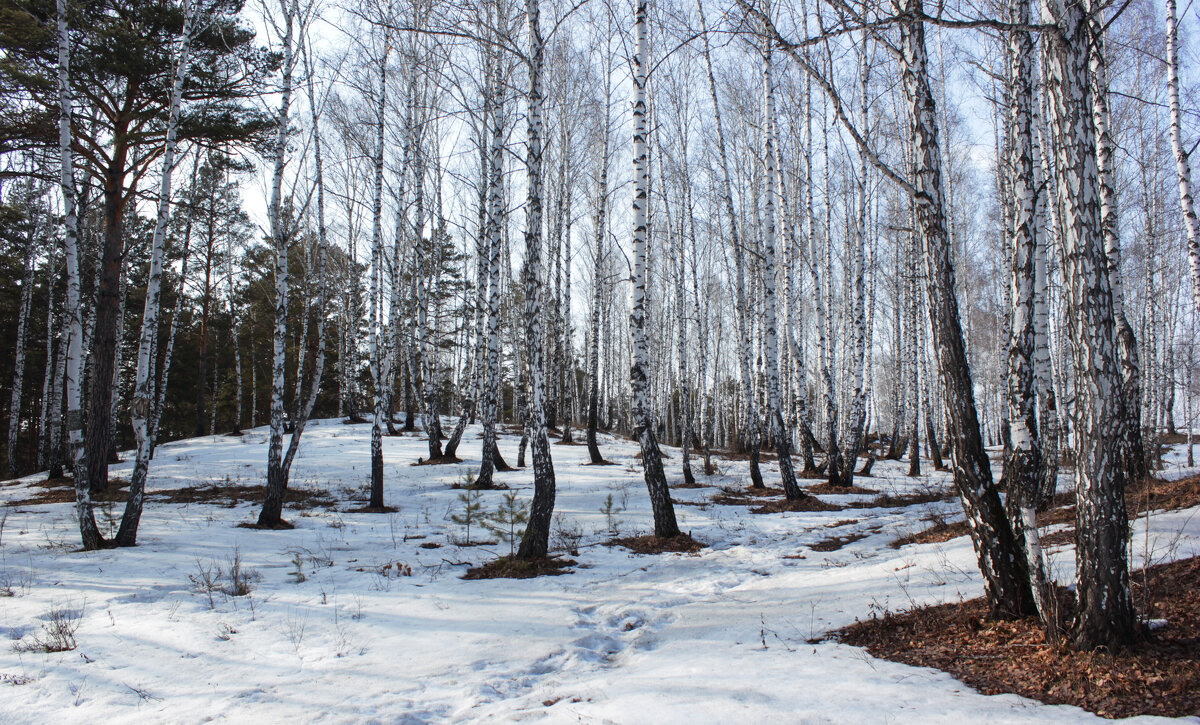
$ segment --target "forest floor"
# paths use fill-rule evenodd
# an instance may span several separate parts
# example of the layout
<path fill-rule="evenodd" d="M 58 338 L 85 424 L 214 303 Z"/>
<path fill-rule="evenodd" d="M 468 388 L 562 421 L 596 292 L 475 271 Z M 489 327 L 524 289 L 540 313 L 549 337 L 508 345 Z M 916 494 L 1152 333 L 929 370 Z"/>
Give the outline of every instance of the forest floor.
<path fill-rule="evenodd" d="M 559 490 L 552 544 L 569 573 L 525 579 L 463 579 L 468 570 L 509 553 L 509 545 L 474 524 L 469 532 L 450 518 L 462 513 L 461 487 L 478 465 L 477 430 L 464 435 L 463 463 L 415 466 L 428 447 L 417 435 L 385 438 L 385 502 L 394 512 L 364 513 L 369 472 L 369 426 L 328 420 L 309 426 L 294 468 L 286 515 L 296 529 L 262 532 L 238 526 L 254 520 L 265 474 L 266 429 L 160 445 L 152 470 L 138 548 L 80 553 L 72 508 L 61 492 L 65 485 L 36 475 L 0 487 L 0 635 L 0 722 L 489 722 L 499 720 L 616 723 L 1100 722 L 1097 716 L 1071 705 L 1047 705 L 1015 694 L 986 695 L 939 669 L 889 661 L 825 635 L 853 624 L 928 605 L 965 602 L 981 595 L 982 586 L 968 538 L 893 545 L 899 539 L 961 518 L 944 471 L 907 478 L 907 462 L 880 461 L 858 485 L 878 493 L 820 494 L 829 511 L 788 511 L 767 505 L 779 495 L 745 496 L 747 462 L 717 458 L 720 472 L 696 487 L 673 490 L 681 528 L 704 546 L 693 551 L 638 554 L 651 519 L 635 443 L 602 435 L 603 454 L 616 465 L 588 467 L 583 446 L 553 446 Z M 1200 555 L 1200 507 L 1143 514 L 1133 522 L 1133 566 L 1159 565 Z M 1050 548 L 1053 572 L 1061 583 L 1073 580 L 1073 551 L 1065 541 Z M 496 474 L 525 501 L 531 494 L 531 470 Z M 102 528 L 119 523 L 121 503 L 99 503 Z M 1163 478 L 1192 476 L 1172 451 Z M 516 463 L 518 438 L 505 434 L 499 443 L 508 462 Z M 681 483 L 678 450 L 668 449 L 671 483 Z M 484 508 L 497 509 L 506 491 L 481 492 Z M 778 486 L 777 462 L 763 461 L 768 486 Z M 130 463 L 113 466 L 113 478 L 129 478 Z M 1048 536 L 1068 525 L 1051 522 Z"/>

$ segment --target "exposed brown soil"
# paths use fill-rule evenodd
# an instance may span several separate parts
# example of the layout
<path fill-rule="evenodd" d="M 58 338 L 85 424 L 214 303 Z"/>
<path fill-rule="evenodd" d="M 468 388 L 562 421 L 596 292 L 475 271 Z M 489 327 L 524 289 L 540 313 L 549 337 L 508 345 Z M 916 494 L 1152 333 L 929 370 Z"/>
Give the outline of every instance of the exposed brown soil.
<path fill-rule="evenodd" d="M 442 457 L 428 459 L 418 458 L 418 460 L 410 465 L 417 466 L 443 465 L 450 464 L 461 463 L 463 460 L 455 456 L 440 456 Z"/>
<path fill-rule="evenodd" d="M 383 506 L 374 507 L 370 506 L 357 507 L 359 508 L 346 509 L 345 513 L 372 514 L 376 514 L 395 513 L 399 511 L 397 507 Z"/>
<path fill-rule="evenodd" d="M 286 520 L 280 520 L 277 524 L 262 525 L 256 522 L 245 522 L 237 524 L 238 528 L 257 530 L 276 531 L 294 530 L 295 526 Z"/>
<path fill-rule="evenodd" d="M 1134 597 L 1146 618 L 1165 619 L 1167 624 L 1127 650 L 1119 653 L 1079 652 L 1046 643 L 1044 632 L 1036 620 L 989 621 L 984 599 L 924 608 L 857 623 L 832 635 L 848 644 L 865 647 L 873 656 L 912 665 L 942 669 L 984 694 L 1014 693 L 1050 704 L 1071 704 L 1109 718 L 1149 715 L 1176 717 L 1200 715 L 1200 558 L 1192 558 L 1149 568 L 1132 576 Z"/>
<path fill-rule="evenodd" d="M 205 485 L 147 492 L 147 496 L 151 501 L 182 504 L 200 503 L 218 505 L 231 508 L 243 503 L 259 504 L 265 499 L 265 486 Z M 319 488 L 288 488 L 284 495 L 284 506 L 292 509 L 307 510 L 317 508 L 334 508 L 338 503 L 338 498 L 327 490 Z"/>
<path fill-rule="evenodd" d="M 819 484 L 806 486 L 806 490 L 810 493 L 815 494 L 831 494 L 835 495 L 852 494 L 873 495 L 879 493 L 879 491 L 854 485 L 848 487 L 831 485 L 827 482 Z"/>
<path fill-rule="evenodd" d="M 950 500 L 955 497 L 955 492 L 950 488 L 941 489 L 929 487 L 924 487 L 904 494 L 882 494 L 868 501 L 860 501 L 849 503 L 846 507 L 863 509 L 874 508 L 898 508 Z"/>
<path fill-rule="evenodd" d="M 903 536 L 888 543 L 891 548 L 898 549 L 909 544 L 943 543 L 957 537 L 969 534 L 969 529 L 965 521 L 946 522 L 937 520 L 932 526 L 919 532 Z"/>
<path fill-rule="evenodd" d="M 539 559 L 525 560 L 510 556 L 504 556 L 477 567 L 470 568 L 462 578 L 467 580 L 504 578 L 515 579 L 524 579 L 542 576 L 556 576 L 574 572 L 567 567 L 575 565 L 577 561 L 555 557 L 548 557 Z"/>
<path fill-rule="evenodd" d="M 753 514 L 768 514 L 786 512 L 794 512 L 837 511 L 842 510 L 841 506 L 825 502 L 815 496 L 810 495 L 799 499 L 790 501 L 785 499 L 769 501 L 748 510 Z"/>
<path fill-rule="evenodd" d="M 691 483 L 681 482 L 668 487 L 672 489 L 688 489 L 711 488 L 713 484 L 704 484 L 697 481 Z"/>
<path fill-rule="evenodd" d="M 419 548 L 430 550 L 440 548 L 441 544 L 434 542 L 425 542 L 418 544 Z"/>
<path fill-rule="evenodd" d="M 616 465 L 615 462 L 605 459 L 598 462 L 586 462 L 581 465 L 587 466 L 605 466 Z"/>
<path fill-rule="evenodd" d="M 473 483 L 464 486 L 460 483 L 455 483 L 450 486 L 451 489 L 462 489 L 476 491 L 503 490 L 509 490 L 509 486 L 507 484 L 494 482 L 490 486 L 482 487 L 478 486 Z"/>
<path fill-rule="evenodd" d="M 75 503 L 75 495 L 74 479 L 62 477 L 32 483 L 30 492 L 26 498 L 11 500 L 5 504 L 11 507 L 19 506 L 65 503 Z M 92 494 L 92 501 L 98 503 L 105 502 L 122 503 L 127 500 L 129 481 L 118 478 L 110 478 L 108 489 L 103 492 Z M 5 487 L 23 485 L 19 483 L 14 482 L 4 484 Z"/>
<path fill-rule="evenodd" d="M 714 503 L 728 505 L 751 505 L 759 503 L 765 498 L 784 496 L 785 492 L 780 488 L 765 487 L 760 489 L 750 488 L 744 488 L 722 487 L 720 491 L 711 498 Z"/>
<path fill-rule="evenodd" d="M 818 552 L 830 552 L 838 550 L 849 544 L 867 537 L 869 533 L 860 532 L 856 532 L 841 536 L 830 537 L 811 545 L 809 548 Z"/>
<path fill-rule="evenodd" d="M 673 458 L 668 453 L 660 449 L 660 454 L 661 458 L 665 460 Z M 642 452 L 638 451 L 633 456 L 635 460 L 642 460 Z"/>
<path fill-rule="evenodd" d="M 690 534 L 681 534 L 674 537 L 664 538 L 651 535 L 617 538 L 608 541 L 605 545 L 614 546 L 623 546 L 634 553 L 643 554 L 676 553 L 694 553 L 708 546 L 692 538 Z"/>

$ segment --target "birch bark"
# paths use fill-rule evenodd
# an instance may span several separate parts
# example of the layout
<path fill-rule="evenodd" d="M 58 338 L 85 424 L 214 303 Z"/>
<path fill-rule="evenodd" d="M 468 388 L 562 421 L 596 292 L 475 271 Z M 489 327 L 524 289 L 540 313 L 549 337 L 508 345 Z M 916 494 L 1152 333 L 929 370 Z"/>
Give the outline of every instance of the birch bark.
<path fill-rule="evenodd" d="M 145 484 L 150 456 L 150 433 L 149 422 L 152 401 L 150 385 L 154 366 L 152 351 L 158 332 L 166 230 L 170 215 L 170 207 L 177 141 L 177 131 L 185 81 L 187 77 L 195 12 L 192 0 L 184 0 L 184 17 L 168 116 L 156 221 L 151 243 L 151 259 L 140 334 L 134 392 L 131 403 L 132 421 L 137 444 L 134 468 L 130 481 L 129 495 L 116 539 L 117 546 L 135 546 L 143 505 Z"/>
<path fill-rule="evenodd" d="M 76 511 L 84 550 L 98 550 L 106 544 L 98 529 L 94 515 L 84 441 L 82 406 L 82 379 L 84 362 L 82 313 L 80 298 L 80 263 L 76 188 L 74 174 L 72 122 L 73 104 L 70 82 L 70 44 L 67 0 L 56 0 L 58 40 L 58 70 L 60 186 L 62 191 L 64 219 L 64 241 L 68 279 L 66 305 L 67 347 L 65 377 L 69 454 L 76 492 Z"/>
<path fill-rule="evenodd" d="M 634 187 L 633 210 L 633 263 L 631 316 L 633 359 L 630 374 L 633 398 L 634 437 L 641 445 L 644 474 L 653 511 L 655 537 L 669 538 L 680 535 L 654 430 L 654 417 L 650 407 L 649 355 L 646 326 L 647 258 L 649 235 L 647 216 L 650 186 L 647 145 L 647 88 L 649 61 L 648 0 L 635 0 L 633 76 L 634 93 L 633 106 L 634 133 L 633 138 Z"/>

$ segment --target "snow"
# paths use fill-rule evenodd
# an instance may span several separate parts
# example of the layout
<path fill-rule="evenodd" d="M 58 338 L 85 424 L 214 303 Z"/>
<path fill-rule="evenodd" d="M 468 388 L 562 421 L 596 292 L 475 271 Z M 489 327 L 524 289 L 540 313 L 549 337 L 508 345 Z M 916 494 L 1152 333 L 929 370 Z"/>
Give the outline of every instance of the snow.
<path fill-rule="evenodd" d="M 0 552 L 0 584 L 9 583 L 15 596 L 0 598 L 0 632 L 15 645 L 0 648 L 0 721 L 7 722 L 448 722 L 517 721 L 619 723 L 1095 722 L 1101 719 L 1069 706 L 1047 706 L 1016 696 L 983 696 L 941 672 L 874 659 L 858 647 L 807 641 L 858 619 L 922 604 L 979 596 L 982 586 L 968 539 L 891 549 L 888 541 L 926 526 L 923 515 L 955 516 L 956 501 L 914 507 L 754 515 L 741 506 L 676 505 L 681 527 L 711 546 L 696 554 L 637 555 L 606 545 L 608 520 L 600 510 L 611 493 L 622 535 L 649 531 L 652 521 L 634 443 L 602 436 L 602 449 L 615 466 L 585 466 L 586 447 L 552 445 L 559 487 L 556 522 L 583 532 L 575 573 L 529 580 L 462 580 L 466 567 L 508 552 L 508 545 L 460 546 L 463 529 L 449 520 L 461 492 L 450 488 L 476 467 L 477 459 L 450 466 L 411 466 L 428 451 L 423 437 L 385 437 L 386 501 L 395 514 L 351 513 L 370 476 L 370 426 L 318 420 L 307 429 L 292 475 L 292 487 L 328 489 L 339 501 L 338 510 L 284 511 L 297 529 L 271 532 L 237 528 L 258 513 L 250 504 L 167 504 L 154 495 L 167 489 L 195 485 L 256 485 L 265 480 L 267 430 L 163 444 L 152 463 L 138 548 L 78 553 L 76 526 L 68 503 L 6 507 Z M 1200 555 L 1200 517 L 1193 508 L 1138 520 L 1132 548 L 1134 565 Z M 214 608 L 189 578 L 228 564 L 235 554 L 261 577 L 247 597 L 214 594 Z M 46 654 L 16 647 L 41 635 L 51 610 L 78 611 L 77 650 Z M 879 461 L 863 485 L 891 492 L 949 483 L 945 473 L 906 478 L 906 462 Z M 720 460 L 713 485 L 745 485 L 747 464 Z M 808 547 L 827 537 L 854 533 L 867 537 L 827 554 Z M 27 498 L 37 476 L 0 488 L 4 502 Z M 527 469 L 496 476 L 531 497 L 531 472 Z M 1058 577 L 1073 576 L 1071 550 L 1050 550 Z M 679 503 L 704 503 L 716 488 L 673 490 Z M 479 427 L 468 427 L 459 455 L 479 456 Z M 666 447 L 669 480 L 679 484 L 679 451 Z M 506 433 L 498 439 L 505 458 L 515 463 L 517 438 Z M 118 507 L 98 514 L 102 527 L 120 519 Z M 495 509 L 502 492 L 484 492 L 485 506 Z M 113 468 L 113 476 L 128 477 L 131 462 Z M 775 464 L 768 463 L 763 475 L 777 483 Z"/>

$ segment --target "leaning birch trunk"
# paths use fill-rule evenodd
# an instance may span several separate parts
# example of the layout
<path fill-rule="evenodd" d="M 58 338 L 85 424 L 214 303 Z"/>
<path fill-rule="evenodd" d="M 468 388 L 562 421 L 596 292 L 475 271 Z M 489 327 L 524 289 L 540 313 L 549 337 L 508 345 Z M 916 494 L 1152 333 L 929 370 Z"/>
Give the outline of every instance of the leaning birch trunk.
<path fill-rule="evenodd" d="M 383 484 L 384 469 L 382 447 L 384 416 L 388 414 L 388 391 L 390 387 L 391 370 L 388 338 L 381 312 L 381 286 L 383 271 L 383 244 L 381 227 L 385 121 L 387 94 L 387 72 L 388 44 L 385 39 L 385 47 L 379 66 L 380 85 L 375 118 L 375 152 L 373 160 L 373 175 L 371 263 L 369 267 L 368 322 L 369 371 L 373 386 L 374 400 L 370 445 L 371 465 L 370 490 L 368 508 L 380 510 L 384 507 Z"/>
<path fill-rule="evenodd" d="M 738 216 L 733 205 L 732 186 L 720 108 L 712 66 L 711 51 L 708 43 L 706 23 L 702 6 L 698 2 L 697 6 L 704 31 L 704 49 L 707 77 L 717 133 L 717 148 L 721 168 L 720 193 L 730 225 L 730 244 L 734 249 L 736 273 L 735 280 L 735 323 L 738 333 L 738 363 L 748 418 L 747 444 L 750 454 L 750 465 L 751 487 L 764 488 L 759 463 L 760 434 L 759 429 L 759 417 L 754 408 L 754 398 L 751 374 L 751 354 L 746 306 L 742 242 L 738 226 Z"/>
<path fill-rule="evenodd" d="M 989 463 L 983 447 L 958 312 L 954 271 L 951 264 L 943 196 L 936 105 L 929 79 L 923 20 L 909 18 L 901 23 L 901 71 L 910 113 L 915 148 L 914 181 L 916 213 L 924 241 L 930 311 L 947 414 L 954 477 L 965 512 L 992 614 L 1014 616 L 1027 612 L 1030 595 L 1019 548 L 992 480 Z M 923 13 L 922 0 L 905 0 L 903 9 L 919 17 Z"/>
<path fill-rule="evenodd" d="M 776 195 L 777 169 L 775 87 L 773 74 L 771 45 L 768 39 L 763 48 L 763 70 L 764 116 L 766 123 L 764 159 L 766 163 L 765 176 L 766 183 L 763 233 L 764 265 L 764 288 L 763 292 L 764 320 L 764 343 L 766 363 L 768 413 L 772 423 L 782 483 L 787 500 L 792 501 L 808 497 L 797 484 L 792 462 L 790 446 L 791 433 L 783 414 L 780 391 L 776 296 Z"/>
<path fill-rule="evenodd" d="M 1197 216 L 1192 188 L 1189 155 L 1182 142 L 1182 123 L 1179 84 L 1178 36 L 1175 0 L 1166 0 L 1167 38 L 1168 90 L 1170 106 L 1171 141 L 1176 163 L 1181 211 L 1186 228 L 1188 256 L 1194 304 L 1200 311 L 1200 220 Z"/>
<path fill-rule="evenodd" d="M 1135 626 L 1126 553 L 1128 529 L 1124 496 L 1125 476 L 1121 466 L 1120 371 L 1113 319 L 1113 302 L 1106 265 L 1094 128 L 1088 56 L 1093 37 L 1088 26 L 1088 10 L 1081 0 L 1043 0 L 1043 19 L 1053 25 L 1048 38 L 1046 84 L 1054 142 L 1057 195 L 1063 211 L 1065 277 L 1071 320 L 1070 331 L 1075 371 L 1075 447 L 1077 595 L 1075 642 L 1081 649 L 1119 648 L 1132 640 Z"/>
<path fill-rule="evenodd" d="M 1033 597 L 1049 641 L 1058 641 L 1058 627 L 1054 595 L 1041 548 L 1036 511 L 1041 483 L 1041 451 L 1038 427 L 1035 383 L 1036 317 L 1035 285 L 1036 281 L 1037 216 L 1036 207 L 1038 196 L 1035 179 L 1032 118 L 1034 41 L 1030 30 L 1010 30 L 1008 39 L 1009 159 L 1011 204 L 1009 237 L 1011 318 L 1007 360 L 1007 403 L 1009 412 L 1011 445 L 1004 460 L 1001 487 L 1005 492 L 1014 530 L 1020 530 L 1024 538 L 1026 560 Z M 1030 24 L 1030 0 L 1014 0 L 1011 10 L 1013 23 L 1021 25 Z"/>
<path fill-rule="evenodd" d="M 289 277 L 287 231 L 283 228 L 282 209 L 282 184 L 286 158 L 295 55 L 293 44 L 293 29 L 297 13 L 296 0 L 280 0 L 285 21 L 282 30 L 283 52 L 283 69 L 280 106 L 278 110 L 270 201 L 267 209 L 274 254 L 275 296 L 270 427 L 268 450 L 267 483 L 265 498 L 257 523 L 261 528 L 282 528 L 290 526 L 282 520 L 282 509 L 287 480 L 283 464 L 284 404 L 284 371 L 287 340 L 287 309 Z"/>
<path fill-rule="evenodd" d="M 76 511 L 84 550 L 94 550 L 106 545 L 95 521 L 88 476 L 84 442 L 82 406 L 82 379 L 84 363 L 82 312 L 80 298 L 80 263 L 76 188 L 74 176 L 72 125 L 72 92 L 70 86 L 70 42 L 67 17 L 67 0 L 57 0 L 58 68 L 60 184 L 63 198 L 64 236 L 68 284 L 66 304 L 67 348 L 65 378 L 69 451 L 76 492 Z"/>
<path fill-rule="evenodd" d="M 546 557 L 555 498 L 555 476 L 546 427 L 545 413 L 546 391 L 543 328 L 541 263 L 543 191 L 543 96 L 541 75 L 544 61 L 538 0 L 526 0 L 529 52 L 528 128 L 527 149 L 527 191 L 525 243 L 525 308 L 526 346 L 529 369 L 529 396 L 526 424 L 530 440 L 534 478 L 534 493 L 530 508 L 529 518 L 517 555 L 521 560 Z"/>
<path fill-rule="evenodd" d="M 282 475 L 285 483 L 290 475 L 290 468 L 298 451 L 301 439 L 311 415 L 321 388 L 327 346 L 326 329 L 328 294 L 327 263 L 328 247 L 325 208 L 322 144 L 320 133 L 320 113 L 316 100 L 313 80 L 314 76 L 306 51 L 306 75 L 309 105 L 312 116 L 312 133 L 314 153 L 314 179 L 317 195 L 316 201 L 318 232 L 317 286 L 315 350 L 309 350 L 307 345 L 302 345 L 298 367 L 296 388 L 298 404 L 292 432 L 282 465 Z M 304 361 L 305 351 L 312 359 L 312 368 L 307 394 L 302 397 Z M 307 328 L 308 322 L 307 316 L 301 323 Z"/>
<path fill-rule="evenodd" d="M 137 442 L 136 455 L 126 506 L 116 538 L 117 546 L 134 546 L 143 509 L 144 491 L 150 457 L 150 436 L 149 421 L 152 404 L 151 382 L 154 366 L 152 351 L 158 332 L 166 230 L 169 219 L 173 175 L 177 145 L 178 121 L 190 54 L 194 7 L 191 0 L 185 0 L 183 8 L 184 18 L 167 123 L 156 221 L 151 244 L 151 258 L 139 341 L 134 393 L 131 402 L 132 423 Z"/>
<path fill-rule="evenodd" d="M 9 475 L 13 477 L 17 476 L 17 462 L 16 455 L 24 379 L 27 336 L 27 321 L 30 315 L 34 277 L 33 253 L 36 234 L 36 224 L 30 228 L 25 247 L 21 292 L 19 307 L 17 336 L 10 402 L 6 451 Z M 50 367 L 51 363 L 49 359 L 45 366 Z M 48 327 L 47 335 L 52 334 Z"/>
<path fill-rule="evenodd" d="M 163 358 L 161 377 L 153 387 L 153 403 L 149 428 L 150 446 L 150 458 L 153 460 L 169 379 L 179 321 L 185 298 L 183 292 L 186 282 L 189 267 L 191 235 L 193 226 L 192 219 L 194 215 L 189 214 L 185 222 L 179 285 L 168 328 L 167 343 Z M 193 159 L 191 189 L 189 196 L 194 192 L 198 175 L 200 154 L 194 154 Z M 157 344 L 152 349 L 157 358 Z"/>
<path fill-rule="evenodd" d="M 630 372 L 633 400 L 634 438 L 640 442 L 645 479 L 653 511 L 655 537 L 671 538 L 680 535 L 654 429 L 654 418 L 650 408 L 649 354 L 646 326 L 646 290 L 648 239 L 647 208 L 649 204 L 650 183 L 647 144 L 647 87 L 649 61 L 648 0 L 635 0 L 635 48 L 633 62 L 634 99 L 633 104 L 634 133 L 633 138 L 634 186 L 633 207 L 633 257 L 632 296 L 630 321 L 632 330 L 633 360 Z"/>
<path fill-rule="evenodd" d="M 1130 480 L 1139 481 L 1148 475 L 1141 425 L 1142 376 L 1136 336 L 1126 316 L 1123 287 L 1120 269 L 1122 257 L 1115 173 L 1115 144 L 1113 140 L 1108 98 L 1107 61 L 1105 56 L 1104 33 L 1101 28 L 1103 12 L 1091 19 L 1092 37 L 1089 58 L 1093 96 L 1092 113 L 1095 129 L 1100 208 L 1105 254 L 1114 315 L 1116 340 L 1122 383 L 1120 412 L 1123 443 L 1121 461 Z"/>

